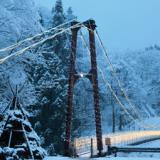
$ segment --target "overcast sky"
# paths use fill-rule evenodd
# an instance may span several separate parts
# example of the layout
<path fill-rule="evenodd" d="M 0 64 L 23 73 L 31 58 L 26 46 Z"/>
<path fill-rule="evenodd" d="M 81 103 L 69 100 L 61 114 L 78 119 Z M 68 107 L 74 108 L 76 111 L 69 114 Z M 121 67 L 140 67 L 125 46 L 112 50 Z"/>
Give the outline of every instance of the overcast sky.
<path fill-rule="evenodd" d="M 90 18 L 94 18 L 96 21 L 98 26 L 98 30 L 106 46 L 110 50 L 116 50 L 118 49 L 122 50 L 131 49 L 133 50 L 138 49 L 142 49 L 151 45 L 158 44 L 160 45 L 160 5 L 160 0 L 63 0 L 65 11 L 67 7 L 72 6 L 73 9 L 76 16 L 78 16 L 79 20 L 84 21 Z M 35 0 L 38 5 L 44 6 L 50 9 L 54 4 L 55 0 Z"/>

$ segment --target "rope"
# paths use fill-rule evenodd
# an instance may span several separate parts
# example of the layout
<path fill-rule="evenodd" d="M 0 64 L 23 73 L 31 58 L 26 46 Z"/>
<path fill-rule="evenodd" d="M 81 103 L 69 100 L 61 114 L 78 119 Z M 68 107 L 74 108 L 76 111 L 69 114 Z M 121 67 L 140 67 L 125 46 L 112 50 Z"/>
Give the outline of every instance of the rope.
<path fill-rule="evenodd" d="M 87 49 L 89 55 L 90 55 L 90 51 L 86 41 L 84 37 L 82 32 L 80 30 L 80 34 L 85 46 Z M 103 80 L 105 80 L 102 70 L 98 67 L 98 69 L 102 75 Z M 122 104 L 118 97 L 117 96 L 115 97 L 118 102 L 119 102 L 120 106 L 122 106 Z M 126 109 L 125 107 L 123 109 L 127 114 L 128 111 Z M 112 88 L 110 84 L 109 87 L 111 89 L 112 89 L 111 92 L 114 92 Z M 114 97 L 116 94 L 114 93 Z M 133 117 L 132 116 L 132 118 L 133 118 Z M 126 112 L 126 111 L 127 111 L 127 112 Z"/>
<path fill-rule="evenodd" d="M 65 25 L 74 21 L 75 20 L 77 19 L 73 19 L 73 20 L 68 21 L 55 27 L 45 31 L 41 33 L 37 34 L 36 35 L 25 39 L 17 43 L 2 49 L 0 49 L 0 53 L 1 52 L 9 51 L 19 46 L 25 42 L 30 41 L 38 37 L 42 36 L 46 33 L 49 33 L 59 28 L 60 27 L 64 26 Z"/>
<path fill-rule="evenodd" d="M 128 103 L 129 103 L 130 106 L 138 117 L 140 119 L 141 117 L 138 110 L 136 108 L 131 102 L 127 94 L 121 84 L 120 80 L 118 78 L 117 74 L 113 65 L 110 60 L 105 47 L 104 46 L 102 41 L 99 35 L 97 30 L 95 30 L 95 34 L 97 38 L 101 48 L 103 48 L 103 52 L 105 56 L 106 60 L 107 58 L 107 63 L 108 63 L 110 68 L 112 72 L 114 77 L 115 77 L 117 82 L 118 82 L 118 87 L 119 85 L 120 89 Z M 84 27 L 86 28 L 93 32 L 94 32 L 94 31 L 90 29 L 85 26 Z"/>
<path fill-rule="evenodd" d="M 110 90 L 112 94 L 115 98 L 119 104 L 121 108 L 122 109 L 123 109 L 128 116 L 136 123 L 141 127 L 145 128 L 149 129 L 147 128 L 157 129 L 158 127 L 159 126 L 149 125 L 144 124 L 144 122 L 140 120 L 138 121 L 137 122 L 133 116 L 131 116 L 131 115 L 126 108 L 122 103 L 115 93 L 109 82 L 104 78 L 104 75 L 101 69 L 99 67 L 98 69 L 100 72 L 104 82 L 106 83 L 104 84 L 108 84 L 107 85 Z"/>
<path fill-rule="evenodd" d="M 122 103 L 115 93 L 108 81 L 106 80 L 102 71 L 98 66 L 98 69 L 102 76 L 102 78 L 105 83 L 105 85 L 107 85 L 113 95 L 119 104 L 121 108 L 122 109 L 123 109 L 126 114 L 135 122 L 141 127 L 146 128 L 152 128 L 157 129 L 158 127 L 151 125 L 152 126 L 148 125 L 142 125 L 142 121 L 139 121 L 139 122 L 135 120 L 135 118 L 130 114 L 126 108 Z M 90 56 L 90 51 L 86 41 L 84 37 L 82 32 L 80 30 L 81 37 L 83 41 L 84 42 L 86 47 L 87 47 L 88 53 Z"/>
<path fill-rule="evenodd" d="M 113 74 L 116 79 L 116 81 L 117 81 L 120 88 L 127 101 L 129 104 L 133 109 L 136 114 L 140 117 L 139 113 L 138 115 L 138 110 L 136 108 L 131 102 L 126 92 L 122 86 L 120 80 L 119 80 L 115 69 L 113 65 L 110 60 L 106 50 L 103 44 L 102 40 L 101 40 L 97 30 L 95 31 L 97 32 L 95 32 L 98 39 L 99 43 L 103 49 L 104 52 L 103 52 L 106 58 L 106 60 L 107 60 L 112 72 L 113 72 Z"/>
<path fill-rule="evenodd" d="M 107 63 L 108 61 L 109 67 L 110 67 L 112 72 L 113 72 L 114 78 L 115 76 L 117 83 L 118 81 L 119 88 L 120 86 L 121 91 L 125 97 L 130 106 L 136 114 L 139 119 L 141 119 L 141 117 L 138 111 L 135 106 L 134 107 L 130 100 L 128 96 L 122 86 L 120 80 L 119 80 L 117 75 L 115 74 L 117 74 L 114 67 L 109 58 L 106 50 L 101 39 L 100 40 L 100 36 L 98 34 L 97 29 L 96 32 L 95 32 L 101 47 L 105 52 L 105 58 L 107 58 Z M 90 30 L 93 32 L 93 30 L 89 29 Z M 86 26 L 85 27 L 88 29 Z"/>
<path fill-rule="evenodd" d="M 106 48 L 105 48 L 101 39 L 99 35 L 97 29 L 96 32 L 95 31 L 97 37 L 99 41 L 99 43 L 101 46 L 102 49 L 103 47 L 103 52 L 107 60 L 112 72 L 113 72 L 113 74 L 115 78 L 118 83 L 119 86 L 127 101 L 130 106 L 138 116 L 138 118 L 144 125 L 143 120 L 141 120 L 141 117 L 138 111 L 139 110 L 137 110 L 135 105 L 133 105 L 124 89 L 121 84 L 120 80 L 119 80 L 115 69 L 107 53 Z M 150 127 L 156 129 L 154 128 L 159 128 L 159 126 L 151 125 L 150 126 Z M 145 125 L 148 126 L 150 125 Z"/>
<path fill-rule="evenodd" d="M 5 57 L 0 59 L 0 64 L 4 63 L 5 61 L 14 56 L 16 56 L 20 55 L 29 50 L 37 46 L 38 45 L 42 44 L 49 40 L 50 40 L 63 33 L 71 29 L 72 28 L 77 27 L 82 23 L 78 23 L 78 24 L 72 26 L 68 28 L 64 29 L 61 31 L 49 37 L 44 39 L 29 46 L 24 48 L 19 51 L 13 53 Z"/>

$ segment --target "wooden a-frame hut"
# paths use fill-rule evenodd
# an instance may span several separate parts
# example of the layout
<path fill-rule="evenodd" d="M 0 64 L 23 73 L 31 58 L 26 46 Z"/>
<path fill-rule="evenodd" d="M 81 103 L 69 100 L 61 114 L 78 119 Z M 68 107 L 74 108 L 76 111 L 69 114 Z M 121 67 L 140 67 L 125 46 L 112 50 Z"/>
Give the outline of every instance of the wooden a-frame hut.
<path fill-rule="evenodd" d="M 40 144 L 40 140 L 39 138 L 33 129 L 25 113 L 26 113 L 19 102 L 18 98 L 16 93 L 13 97 L 3 121 L 3 125 L 1 126 L 0 135 L 0 160 L 4 160 L 8 158 L 15 160 L 24 159 L 40 160 L 44 158 L 46 154 L 45 150 L 41 148 Z"/>

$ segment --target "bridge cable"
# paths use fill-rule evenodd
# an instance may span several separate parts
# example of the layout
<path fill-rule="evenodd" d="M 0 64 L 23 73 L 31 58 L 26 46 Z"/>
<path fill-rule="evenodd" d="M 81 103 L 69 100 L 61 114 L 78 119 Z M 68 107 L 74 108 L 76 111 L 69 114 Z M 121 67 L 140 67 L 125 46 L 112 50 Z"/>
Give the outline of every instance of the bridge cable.
<path fill-rule="evenodd" d="M 136 114 L 138 117 L 138 118 L 142 117 L 139 115 L 139 112 L 136 108 L 136 107 L 132 105 L 131 101 L 130 101 L 128 96 L 125 91 L 122 87 L 121 83 L 116 74 L 116 72 L 109 58 L 106 50 L 102 42 L 102 40 L 101 40 L 97 30 L 96 30 L 95 34 L 97 37 L 100 44 L 101 48 L 103 48 L 103 53 L 105 50 L 105 58 L 107 58 L 107 63 L 108 63 L 110 68 L 112 72 L 114 77 L 115 77 L 117 82 L 118 82 L 119 88 L 120 86 L 121 91 L 125 97 L 130 106 Z M 90 30 L 93 32 L 93 30 L 89 29 Z M 84 27 L 86 27 L 88 29 L 85 25 Z"/>
<path fill-rule="evenodd" d="M 31 37 L 29 37 L 19 42 L 5 48 L 0 49 L 0 52 L 10 51 L 11 50 L 17 47 L 18 47 L 25 42 L 31 41 L 32 40 L 38 37 L 42 36 L 46 33 L 50 33 L 50 32 L 58 30 L 58 28 L 62 27 L 74 21 L 75 20 L 77 19 L 72 19 L 74 20 L 71 20 L 57 26 L 44 31 L 41 33 L 35 35 Z"/>
<path fill-rule="evenodd" d="M 105 55 L 105 59 L 106 57 L 107 63 L 108 63 L 110 68 L 112 72 L 114 77 L 115 77 L 117 82 L 118 82 L 118 86 L 119 86 L 121 91 L 125 97 L 125 98 L 129 104 L 130 106 L 138 117 L 139 119 L 141 117 L 138 110 L 137 110 L 135 106 L 133 106 L 127 94 L 121 84 L 120 80 L 118 78 L 117 74 L 113 65 L 110 60 L 106 50 L 103 44 L 102 40 L 101 40 L 97 30 L 95 30 L 95 34 L 97 38 L 101 48 L 103 48 L 103 52 Z M 94 30 L 88 29 L 92 31 Z"/>
<path fill-rule="evenodd" d="M 133 108 L 134 112 L 136 112 L 138 116 L 138 117 L 141 121 L 141 117 L 138 111 L 139 110 L 137 110 L 135 105 L 133 105 L 126 92 L 122 86 L 120 80 L 119 80 L 115 69 L 107 53 L 107 51 L 103 44 L 103 43 L 99 35 L 97 30 L 94 30 L 97 32 L 95 32 L 98 39 L 99 43 L 101 47 L 102 49 L 103 47 L 103 52 L 107 60 L 111 70 L 113 73 L 113 75 L 118 83 L 119 86 L 122 92 L 130 106 L 131 107 Z M 157 128 L 159 127 L 155 125 L 151 125 L 151 127 Z"/>
<path fill-rule="evenodd" d="M 152 128 L 156 129 L 157 127 L 158 126 L 148 125 L 147 125 L 143 123 L 142 122 L 139 118 L 139 121 L 135 121 L 137 120 L 130 114 L 126 108 L 122 103 L 114 91 L 111 85 L 106 79 L 104 76 L 104 75 L 101 69 L 99 67 L 98 69 L 100 72 L 103 80 L 110 90 L 112 94 L 115 98 L 119 104 L 121 108 L 125 111 L 132 120 L 134 120 L 134 122 L 136 122 L 140 127 L 147 128 Z"/>
<path fill-rule="evenodd" d="M 97 30 L 95 30 L 96 35 L 98 39 L 100 45 L 103 50 L 104 56 L 105 54 L 106 59 L 108 62 L 110 68 L 113 73 L 114 78 L 115 77 L 118 84 L 122 92 L 130 106 L 132 107 L 135 113 L 137 113 L 137 115 L 139 115 L 138 111 L 134 105 L 133 105 L 126 92 L 122 86 L 122 85 L 118 77 L 115 69 L 107 53 L 106 48 L 105 48 L 101 39 L 99 35 Z"/>
<path fill-rule="evenodd" d="M 131 119 L 137 123 L 140 127 L 147 128 L 154 128 L 155 129 L 156 128 L 157 130 L 157 127 L 148 125 L 142 125 L 142 121 L 139 121 L 139 122 L 135 120 L 135 118 L 128 112 L 126 108 L 122 103 L 115 93 L 109 82 L 108 82 L 104 76 L 104 75 L 101 69 L 98 67 L 98 69 L 100 72 L 102 76 L 103 80 L 108 87 L 115 98 L 119 104 L 120 106 Z M 80 30 L 81 37 L 83 41 L 85 44 L 85 45 L 88 49 L 87 48 L 89 55 L 90 53 L 90 51 L 86 41 L 82 32 Z M 94 32 L 93 29 L 92 31 Z"/>
<path fill-rule="evenodd" d="M 82 35 L 84 43 L 85 43 L 85 47 L 87 47 L 89 49 L 87 49 L 90 54 L 90 51 L 88 45 L 85 39 L 85 37 L 84 37 L 82 32 L 79 33 Z M 134 111 L 133 107 L 132 109 L 135 113 L 137 116 L 138 118 L 138 113 Z M 93 31 L 93 30 L 92 29 L 92 31 Z M 139 117 L 140 117 L 140 116 L 139 115 Z"/>
<path fill-rule="evenodd" d="M 82 23 L 76 23 L 78 24 L 69 27 L 65 29 L 64 29 L 61 31 L 53 35 L 42 40 L 32 44 L 33 45 L 31 45 L 20 50 L 9 55 L 5 57 L 0 59 L 0 64 L 4 63 L 5 61 L 12 57 L 20 55 L 29 50 L 36 47 L 36 46 L 44 43 L 49 40 L 50 40 L 63 33 L 75 27 L 77 27 Z"/>
<path fill-rule="evenodd" d="M 81 37 L 84 43 L 85 43 L 85 47 L 86 47 L 89 54 L 90 56 L 90 51 L 86 41 L 84 37 L 82 32 L 80 30 Z M 128 112 L 126 108 L 122 105 L 122 103 L 117 96 L 114 98 L 116 98 L 120 105 L 124 107 L 123 109 L 128 115 Z M 113 92 L 114 92 L 112 88 L 110 84 L 108 82 L 109 85 L 108 86 L 113 94 Z M 99 70 L 102 75 L 103 73 L 99 67 L 98 66 L 98 70 Z M 105 80 L 104 76 L 102 76 L 103 80 Z M 116 94 L 114 93 L 114 97 Z M 132 119 L 134 119 L 133 116 Z M 130 114 L 129 113 L 129 115 L 130 115 Z"/>
<path fill-rule="evenodd" d="M 116 78 L 119 83 L 118 82 L 120 89 L 121 87 L 121 92 L 122 90 L 124 95 L 125 93 L 125 97 L 130 105 L 131 108 L 135 110 L 133 111 L 136 113 L 135 111 L 137 111 L 137 114 L 138 112 L 139 111 L 135 109 L 137 108 L 136 107 L 132 105 L 131 100 L 130 102 L 129 98 L 125 92 L 125 90 L 123 89 L 121 84 L 120 81 L 116 75 L 116 71 L 115 71 L 114 67 L 109 58 L 106 50 L 105 49 L 108 58 L 111 65 L 110 68 L 111 66 L 114 71 L 114 76 L 116 76 Z M 140 119 L 138 120 L 142 122 L 141 123 L 145 124 L 143 125 L 148 127 L 146 128 L 154 128 L 155 129 L 159 128 L 159 126 L 153 125 L 146 125 L 143 121 L 143 120 L 140 116 L 140 114 L 138 114 L 137 115 L 138 117 L 136 118 Z M 104 50 L 105 48 L 103 44 Z M 101 42 L 102 42 L 102 41 L 100 38 Z M 93 30 L 92 31 L 93 33 Z"/>

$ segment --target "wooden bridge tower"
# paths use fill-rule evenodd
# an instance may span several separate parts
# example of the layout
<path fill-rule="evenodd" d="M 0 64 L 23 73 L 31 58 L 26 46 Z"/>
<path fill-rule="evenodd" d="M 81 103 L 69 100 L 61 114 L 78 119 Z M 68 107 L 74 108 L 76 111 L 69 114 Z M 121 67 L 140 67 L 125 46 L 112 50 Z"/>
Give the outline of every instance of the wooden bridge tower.
<path fill-rule="evenodd" d="M 93 88 L 94 107 L 95 115 L 96 132 L 97 142 L 97 149 L 99 153 L 100 156 L 101 154 L 103 149 L 102 136 L 101 120 L 101 116 L 99 102 L 99 96 L 98 79 L 97 68 L 96 53 L 95 38 L 94 31 L 96 27 L 95 21 L 93 20 L 89 20 L 85 22 L 84 21 L 83 25 L 88 28 L 89 36 L 90 51 L 91 65 L 91 71 L 90 69 L 89 73 L 85 74 L 85 77 L 89 79 L 92 84 Z M 79 27 L 76 27 L 72 28 L 72 35 L 71 50 L 70 61 L 69 78 L 68 97 L 67 107 L 66 120 L 66 131 L 64 148 L 65 150 L 65 155 L 68 156 L 70 155 L 70 151 L 71 131 L 72 121 L 73 101 L 73 94 L 74 86 L 77 80 L 82 77 L 77 73 L 77 72 L 75 68 L 76 53 L 77 43 L 77 39 L 78 31 L 82 28 L 78 26 Z M 74 25 L 79 23 L 75 21 L 71 23 L 72 27 Z"/>

